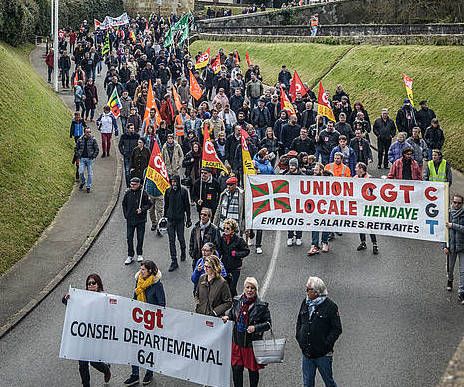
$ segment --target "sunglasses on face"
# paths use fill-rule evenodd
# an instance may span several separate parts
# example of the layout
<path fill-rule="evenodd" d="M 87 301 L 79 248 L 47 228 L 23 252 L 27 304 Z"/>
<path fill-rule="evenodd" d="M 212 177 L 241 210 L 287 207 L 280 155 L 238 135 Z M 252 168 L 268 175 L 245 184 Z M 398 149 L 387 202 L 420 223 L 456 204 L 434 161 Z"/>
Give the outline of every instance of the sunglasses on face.
<path fill-rule="evenodd" d="M 87 286 L 93 286 L 97 284 L 95 281 L 89 281 L 87 284 Z"/>
<path fill-rule="evenodd" d="M 212 267 L 209 265 L 204 265 L 205 270 L 206 269 L 210 269 Z"/>

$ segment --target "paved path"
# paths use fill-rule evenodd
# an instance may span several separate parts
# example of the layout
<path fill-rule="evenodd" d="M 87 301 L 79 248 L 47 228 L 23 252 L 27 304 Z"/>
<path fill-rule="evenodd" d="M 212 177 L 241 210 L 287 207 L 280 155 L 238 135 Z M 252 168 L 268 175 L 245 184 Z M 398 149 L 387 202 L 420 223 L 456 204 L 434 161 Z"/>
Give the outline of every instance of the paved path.
<path fill-rule="evenodd" d="M 262 283 L 265 277 L 269 280 L 265 298 L 270 304 L 276 336 L 288 338 L 285 364 L 268 366 L 261 374 L 261 386 L 301 386 L 300 353 L 294 338 L 294 324 L 301 300 L 305 297 L 304 286 L 308 275 L 318 275 L 327 282 L 330 296 L 339 304 L 344 331 L 335 348 L 334 369 L 336 379 L 341 386 L 432 386 L 438 383 L 462 336 L 464 308 L 457 304 L 456 295 L 445 292 L 444 257 L 437 244 L 397 238 L 379 237 L 380 255 L 372 256 L 370 250 L 357 253 L 358 236 L 354 234 L 346 234 L 331 243 L 331 252 L 308 258 L 305 253 L 309 247 L 309 233 L 304 233 L 304 247 L 286 247 L 284 233 L 265 233 L 264 255 L 251 254 L 245 261 L 242 277 L 253 274 Z M 119 202 L 109 221 L 89 252 L 62 283 L 14 329 L 0 340 L 0 380 L 4 386 L 80 386 L 77 362 L 58 359 L 58 355 L 65 309 L 60 301 L 69 286 L 83 287 L 86 276 L 92 272 L 101 273 L 107 292 L 131 296 L 134 284 L 134 275 L 138 268 L 136 264 L 127 267 L 123 265 L 126 249 L 124 220 Z M 169 258 L 166 237 L 159 238 L 147 230 L 144 256 L 157 262 L 162 272 L 169 306 L 186 310 L 193 310 L 190 276 L 190 262 L 181 263 L 178 271 L 168 274 Z M 130 372 L 129 366 L 114 365 L 111 386 L 121 385 Z M 154 386 L 189 386 L 193 384 L 157 375 Z M 92 370 L 94 385 L 102 385 L 101 375 Z M 453 189 L 464 193 L 463 180 L 459 179 Z M 275 270 L 272 277 L 266 276 L 272 257 Z M 28 366 L 19 370 L 20 363 Z"/>
<path fill-rule="evenodd" d="M 97 229 L 102 226 L 101 221 L 104 214 L 109 215 L 111 208 L 110 202 L 117 199 L 114 195 L 114 187 L 118 191 L 120 179 L 116 179 L 118 164 L 116 156 L 117 149 L 113 148 L 110 158 L 97 159 L 94 165 L 94 183 L 90 195 L 78 189 L 76 184 L 67 203 L 61 208 L 51 225 L 44 233 L 28 254 L 0 279 L 0 337 L 7 330 L 45 295 L 67 271 L 69 266 L 79 259 L 84 248 L 80 250 L 83 244 L 88 245 L 93 241 Z M 44 52 L 44 46 L 40 46 L 33 51 L 30 57 L 32 65 L 41 76 L 46 80 L 46 67 L 42 56 Z M 61 91 L 60 96 L 73 113 L 74 105 L 71 91 Z M 106 95 L 103 91 L 103 79 L 99 76 L 97 83 L 100 100 L 99 106 L 100 110 L 106 101 Z M 62 129 L 63 141 L 74 141 L 69 138 L 69 129 L 70 121 Z M 101 146 L 100 137 L 95 129 L 95 123 L 90 123 L 94 133 Z M 73 155 L 69 154 L 70 163 Z"/>

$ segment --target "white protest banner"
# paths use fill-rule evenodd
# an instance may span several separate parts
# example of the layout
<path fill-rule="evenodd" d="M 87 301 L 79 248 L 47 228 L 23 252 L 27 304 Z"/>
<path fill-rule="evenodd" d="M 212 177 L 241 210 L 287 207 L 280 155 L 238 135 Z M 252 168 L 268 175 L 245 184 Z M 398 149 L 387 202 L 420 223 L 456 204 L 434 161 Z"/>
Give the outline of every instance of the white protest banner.
<path fill-rule="evenodd" d="M 196 383 L 222 387 L 228 387 L 230 382 L 232 323 L 225 324 L 218 318 L 148 304 L 127 298 L 103 293 L 93 292 L 71 288 L 63 329 L 60 353 L 61 358 L 77 360 L 98 361 L 110 363 L 136 365 L 166 375 Z"/>
<path fill-rule="evenodd" d="M 106 29 L 110 27 L 114 27 L 129 24 L 129 18 L 127 14 L 128 13 L 123 13 L 123 14 L 117 17 L 106 16 L 104 20 L 100 25 L 100 29 Z"/>
<path fill-rule="evenodd" d="M 270 230 L 327 231 L 335 232 L 368 233 L 442 242 L 447 240 L 447 230 L 445 226 L 448 210 L 448 184 L 422 181 L 326 177 L 292 175 L 273 176 L 267 175 L 246 176 L 245 187 L 245 211 L 246 229 Z"/>

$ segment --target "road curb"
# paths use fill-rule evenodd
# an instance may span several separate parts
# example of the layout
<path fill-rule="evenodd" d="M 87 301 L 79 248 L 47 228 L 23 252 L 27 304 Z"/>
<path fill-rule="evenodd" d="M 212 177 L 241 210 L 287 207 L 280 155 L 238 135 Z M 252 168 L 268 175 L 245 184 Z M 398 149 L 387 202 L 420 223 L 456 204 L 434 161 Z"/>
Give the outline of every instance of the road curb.
<path fill-rule="evenodd" d="M 118 201 L 119 197 L 122 179 L 122 161 L 118 154 L 116 157 L 117 164 L 116 169 L 116 175 L 110 200 L 103 214 L 95 226 L 81 246 L 71 259 L 49 283 L 31 300 L 21 309 L 9 318 L 6 323 L 0 327 L 0 339 L 13 329 L 16 325 L 42 302 L 64 279 L 82 259 L 90 249 L 108 221 Z"/>

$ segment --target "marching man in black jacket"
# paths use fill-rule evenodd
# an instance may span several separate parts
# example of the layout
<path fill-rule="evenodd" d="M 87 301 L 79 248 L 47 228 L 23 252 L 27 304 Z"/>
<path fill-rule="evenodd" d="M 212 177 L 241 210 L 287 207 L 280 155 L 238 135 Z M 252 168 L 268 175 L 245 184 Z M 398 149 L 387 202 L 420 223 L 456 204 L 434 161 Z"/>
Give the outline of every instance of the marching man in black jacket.
<path fill-rule="evenodd" d="M 143 245 L 145 230 L 145 226 L 147 218 L 147 211 L 151 208 L 152 203 L 145 190 L 142 190 L 141 180 L 137 177 L 135 177 L 130 180 L 130 189 L 126 191 L 122 203 L 123 213 L 127 223 L 127 233 L 128 255 L 124 265 L 128 265 L 132 263 L 134 259 L 134 245 L 133 240 L 136 229 L 137 231 L 137 245 L 136 249 L 138 262 L 143 262 Z"/>
<path fill-rule="evenodd" d="M 169 246 L 171 258 L 171 264 L 168 270 L 170 273 L 178 268 L 176 245 L 176 234 L 181 248 L 181 261 L 186 261 L 186 245 L 184 233 L 184 227 L 189 228 L 192 224 L 191 219 L 189 195 L 187 190 L 181 186 L 180 179 L 178 175 L 171 176 L 171 187 L 165 192 L 164 211 L 164 217 L 166 217 L 168 221 L 168 230 Z"/>
<path fill-rule="evenodd" d="M 337 305 L 328 297 L 327 287 L 321 279 L 317 277 L 309 277 L 306 286 L 306 297 L 301 304 L 296 327 L 296 339 L 302 351 L 303 358 L 302 362 L 303 382 L 304 387 L 313 387 L 315 384 L 315 378 L 316 370 L 318 370 L 324 382 L 326 387 L 336 387 L 337 385 L 333 378 L 332 366 L 333 348 L 336 341 L 342 332 L 342 327 Z"/>

